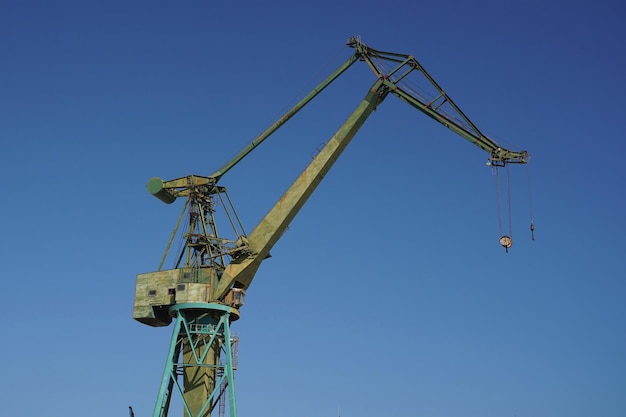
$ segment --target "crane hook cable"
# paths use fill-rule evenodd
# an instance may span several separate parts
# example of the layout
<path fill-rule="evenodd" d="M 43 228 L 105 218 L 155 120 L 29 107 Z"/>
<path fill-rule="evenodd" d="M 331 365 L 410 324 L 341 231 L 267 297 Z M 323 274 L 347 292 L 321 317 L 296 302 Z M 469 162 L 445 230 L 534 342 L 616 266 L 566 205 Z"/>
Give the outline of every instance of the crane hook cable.
<path fill-rule="evenodd" d="M 529 207 L 530 223 L 531 238 L 534 242 L 535 238 L 534 233 L 535 228 L 534 224 L 534 220 L 532 204 L 531 182 L 530 168 L 529 164 L 527 164 L 528 196 Z"/>
<path fill-rule="evenodd" d="M 493 166 L 494 173 L 495 177 L 496 197 L 497 206 L 498 228 L 498 232 L 501 237 L 502 235 L 502 229 L 501 206 L 501 201 L 499 187 L 499 175 L 498 168 L 497 166 Z"/>
<path fill-rule="evenodd" d="M 509 165 L 505 163 L 506 174 L 507 198 L 508 210 L 509 236 L 512 240 L 512 212 L 511 197 L 510 178 L 510 174 Z"/>
<path fill-rule="evenodd" d="M 498 166 L 493 166 L 495 172 L 496 193 L 497 205 L 498 225 L 500 237 L 500 243 L 505 249 L 507 253 L 509 248 L 512 246 L 512 218 L 511 203 L 510 178 L 508 164 L 504 165 L 506 169 L 506 189 L 508 210 L 508 235 L 503 235 L 502 218 L 501 199 L 499 187 L 500 182 L 499 177 Z"/>

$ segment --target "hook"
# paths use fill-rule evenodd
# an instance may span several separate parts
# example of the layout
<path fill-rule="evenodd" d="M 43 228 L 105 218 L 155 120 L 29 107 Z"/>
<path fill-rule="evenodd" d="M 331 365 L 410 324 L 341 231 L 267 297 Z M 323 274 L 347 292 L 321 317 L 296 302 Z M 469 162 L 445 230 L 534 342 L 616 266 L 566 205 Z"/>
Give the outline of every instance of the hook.
<path fill-rule="evenodd" d="M 512 241 L 511 237 L 505 235 L 500 238 L 500 244 L 505 248 L 506 252 L 507 253 L 508 253 L 508 249 L 512 246 Z"/>

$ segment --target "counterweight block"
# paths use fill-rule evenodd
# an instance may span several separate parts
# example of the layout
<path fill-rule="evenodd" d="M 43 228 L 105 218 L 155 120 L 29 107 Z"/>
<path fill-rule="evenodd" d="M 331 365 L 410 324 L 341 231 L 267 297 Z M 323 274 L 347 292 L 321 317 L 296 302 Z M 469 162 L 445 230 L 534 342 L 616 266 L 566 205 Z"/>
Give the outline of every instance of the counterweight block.
<path fill-rule="evenodd" d="M 152 177 L 148 182 L 146 186 L 148 192 L 156 197 L 160 200 L 167 204 L 171 204 L 176 200 L 176 196 L 168 190 L 164 188 L 164 184 L 162 180 L 157 177 Z"/>

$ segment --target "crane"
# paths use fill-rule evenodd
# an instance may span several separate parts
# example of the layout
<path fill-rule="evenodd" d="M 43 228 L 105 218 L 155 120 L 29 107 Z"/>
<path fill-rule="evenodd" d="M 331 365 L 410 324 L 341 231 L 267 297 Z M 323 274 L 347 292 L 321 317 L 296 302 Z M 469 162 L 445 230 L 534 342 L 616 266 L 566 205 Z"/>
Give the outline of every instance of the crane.
<path fill-rule="evenodd" d="M 529 156 L 526 151 L 513 151 L 498 145 L 478 129 L 412 55 L 380 51 L 367 46 L 357 37 L 351 37 L 347 43 L 354 53 L 307 95 L 221 168 L 208 176 L 192 175 L 165 181 L 156 177 L 148 180 L 147 191 L 168 205 L 182 197 L 185 202 L 157 271 L 137 275 L 133 314 L 134 319 L 144 324 L 156 327 L 167 326 L 175 322 L 154 411 L 152 417 L 167 417 L 173 395 L 178 392 L 185 417 L 223 416 L 227 410 L 230 417 L 237 416 L 234 375 L 238 337 L 231 332 L 231 324 L 239 318 L 245 295 L 258 269 L 288 226 L 368 117 L 391 94 L 397 97 L 488 153 L 488 164 L 495 166 L 528 162 Z M 365 61 L 377 78 L 354 111 L 282 196 L 250 233 L 246 233 L 224 186 L 219 184 L 222 177 L 297 113 L 357 61 Z M 174 237 L 181 234 L 184 243 L 172 269 L 162 269 Z M 218 226 L 220 218 L 230 227 L 231 236 L 224 238 Z M 418 77 L 431 91 L 415 87 L 410 77 Z M 185 230 L 178 231 L 184 222 Z"/>

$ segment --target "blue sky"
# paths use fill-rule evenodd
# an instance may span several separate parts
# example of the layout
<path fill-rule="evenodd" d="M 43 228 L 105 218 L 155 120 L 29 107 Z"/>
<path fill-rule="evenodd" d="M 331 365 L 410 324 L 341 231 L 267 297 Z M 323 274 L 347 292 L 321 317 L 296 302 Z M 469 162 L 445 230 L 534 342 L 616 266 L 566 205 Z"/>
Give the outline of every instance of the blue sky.
<path fill-rule="evenodd" d="M 14 417 L 40 415 L 124 416 L 131 404 L 137 417 L 151 415 L 172 328 L 156 329 L 140 325 L 131 318 L 136 273 L 155 271 L 180 209 L 157 201 L 144 190 L 149 177 L 174 178 L 189 174 L 208 174 L 220 167 L 351 54 L 344 41 L 355 33 L 375 49 L 413 54 L 475 123 L 502 145 L 531 152 L 531 166 L 512 166 L 513 247 L 507 255 L 499 245 L 494 178 L 482 151 L 393 97 L 389 97 L 367 122 L 259 270 L 234 329 L 241 337 L 237 377 L 238 405 L 241 416 L 386 416 L 463 417 L 622 416 L 626 413 L 626 286 L 624 282 L 625 178 L 620 159 L 625 150 L 623 128 L 625 11 L 618 1 L 371 2 L 295 2 L 25 1 L 0 4 L 0 139 L 2 146 L 0 218 L 4 289 L 0 415 Z M 248 231 L 255 225 L 363 97 L 374 79 L 367 67 L 358 64 L 223 179 Z M 529 199 L 536 228 L 536 240 L 531 242 Z"/>

